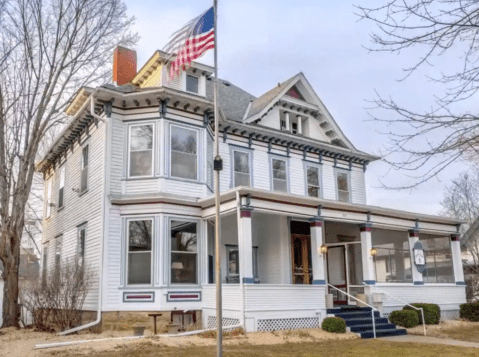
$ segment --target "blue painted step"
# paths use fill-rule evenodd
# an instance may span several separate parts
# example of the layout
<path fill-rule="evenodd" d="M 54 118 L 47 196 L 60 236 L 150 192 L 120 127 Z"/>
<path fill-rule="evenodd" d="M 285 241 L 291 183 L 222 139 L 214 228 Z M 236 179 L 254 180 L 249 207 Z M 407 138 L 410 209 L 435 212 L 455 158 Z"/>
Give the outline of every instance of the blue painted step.
<path fill-rule="evenodd" d="M 406 335 L 407 331 L 404 329 L 400 329 L 394 328 L 396 329 L 380 330 L 376 330 L 376 337 L 382 337 L 393 336 Z M 365 339 L 374 337 L 373 331 L 371 329 L 370 331 L 364 332 L 361 333 L 361 338 Z"/>
<path fill-rule="evenodd" d="M 372 329 L 372 325 L 370 322 L 369 324 L 363 325 L 355 325 L 350 327 L 351 331 L 356 333 L 367 332 Z M 375 328 L 376 326 L 376 331 L 381 330 L 388 330 L 395 329 L 396 325 L 395 324 L 387 323 L 377 324 L 376 322 Z"/>
<path fill-rule="evenodd" d="M 368 324 L 372 325 L 372 320 L 370 316 L 368 317 L 370 318 L 359 318 L 345 319 L 346 324 L 349 328 L 350 327 L 357 325 L 366 325 Z M 385 324 L 389 323 L 387 318 L 376 317 L 375 319 L 375 323 L 378 324 Z"/>

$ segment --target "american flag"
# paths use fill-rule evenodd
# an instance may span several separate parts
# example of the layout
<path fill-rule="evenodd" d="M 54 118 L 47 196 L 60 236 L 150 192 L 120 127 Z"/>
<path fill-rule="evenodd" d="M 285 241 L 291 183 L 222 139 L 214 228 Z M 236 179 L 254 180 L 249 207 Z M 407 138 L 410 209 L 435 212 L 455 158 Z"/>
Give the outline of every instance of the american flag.
<path fill-rule="evenodd" d="M 182 28 L 173 34 L 170 38 L 170 42 L 164 47 L 163 51 L 170 53 L 170 58 L 176 57 L 171 64 L 169 77 L 171 81 L 177 75 L 179 75 L 181 68 L 185 69 L 187 64 L 191 66 L 191 62 L 199 58 L 207 51 L 215 47 L 214 21 L 215 19 L 213 6 L 199 16 L 190 21 Z"/>

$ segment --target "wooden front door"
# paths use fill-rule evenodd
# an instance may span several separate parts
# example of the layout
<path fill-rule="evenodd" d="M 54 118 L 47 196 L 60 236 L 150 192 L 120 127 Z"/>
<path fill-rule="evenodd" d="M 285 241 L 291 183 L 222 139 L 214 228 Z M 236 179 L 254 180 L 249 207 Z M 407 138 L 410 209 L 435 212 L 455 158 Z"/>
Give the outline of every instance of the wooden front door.
<path fill-rule="evenodd" d="M 311 245 L 310 236 L 308 235 L 292 234 L 292 268 L 293 284 L 311 284 L 312 282 L 311 253 Z"/>

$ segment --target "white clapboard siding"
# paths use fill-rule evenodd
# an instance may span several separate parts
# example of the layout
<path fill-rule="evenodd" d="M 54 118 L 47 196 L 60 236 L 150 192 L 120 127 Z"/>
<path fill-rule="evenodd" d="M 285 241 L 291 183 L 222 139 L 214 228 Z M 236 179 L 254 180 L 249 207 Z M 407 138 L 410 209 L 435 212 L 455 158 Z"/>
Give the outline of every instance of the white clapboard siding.
<path fill-rule="evenodd" d="M 122 184 L 121 180 L 123 175 L 124 169 L 124 151 L 126 144 L 124 142 L 126 126 L 121 120 L 112 119 L 110 122 L 112 123 L 112 130 L 110 162 L 110 190 L 111 194 L 118 196 L 122 194 Z"/>
<path fill-rule="evenodd" d="M 125 195 L 133 195 L 137 194 L 139 195 L 147 193 L 159 193 L 159 182 L 157 178 L 152 178 L 150 179 L 132 179 L 125 181 Z"/>
<path fill-rule="evenodd" d="M 351 189 L 352 203 L 361 204 L 367 204 L 366 189 L 364 171 L 360 168 L 353 168 L 351 171 Z"/>
<path fill-rule="evenodd" d="M 259 189 L 270 190 L 271 186 L 270 181 L 269 158 L 268 154 L 265 148 L 261 147 L 256 147 L 253 154 L 254 161 L 253 164 L 253 171 L 254 177 L 253 181 L 254 183 L 254 187 Z"/>
<path fill-rule="evenodd" d="M 90 128 L 90 137 L 83 136 L 81 145 L 75 143 L 73 153 L 69 150 L 65 165 L 66 165 L 64 197 L 64 207 L 58 211 L 58 193 L 60 170 L 58 166 L 52 176 L 54 181 L 52 196 L 52 201 L 56 206 L 52 208 L 52 212 L 50 218 L 44 220 L 43 227 L 43 243 L 48 242 L 48 258 L 50 270 L 53 266 L 55 253 L 55 237 L 62 235 L 62 262 L 74 259 L 77 253 L 77 226 L 83 223 L 87 223 L 87 230 L 85 246 L 85 264 L 93 270 L 97 275 L 91 291 L 87 296 L 83 309 L 88 310 L 96 310 L 98 303 L 98 280 L 100 269 L 99 263 L 101 251 L 100 247 L 101 239 L 102 214 L 101 210 L 102 200 L 102 189 L 104 185 L 103 173 L 104 163 L 104 149 L 105 137 L 104 132 L 105 126 L 102 122 L 97 130 L 93 124 Z M 80 188 L 81 162 L 82 149 L 87 143 L 89 147 L 88 184 L 88 191 L 80 195 L 72 190 Z"/>
<path fill-rule="evenodd" d="M 289 167 L 290 191 L 290 193 L 297 195 L 305 195 L 305 175 L 303 162 L 302 157 L 295 155 L 291 155 Z"/>
<path fill-rule="evenodd" d="M 406 285 L 387 286 L 379 285 L 378 289 L 407 303 L 432 303 L 439 304 L 442 310 L 459 310 L 459 305 L 466 302 L 465 287 L 461 286 L 438 284 L 440 285 L 425 285 L 419 286 L 404 286 Z M 383 301 L 384 312 L 388 312 L 401 309 L 404 305 L 404 304 L 384 294 Z M 379 293 L 381 292 L 371 288 L 371 293 Z M 366 291 L 370 289 L 367 287 Z"/>
<path fill-rule="evenodd" d="M 118 289 L 121 285 L 121 275 L 124 267 L 122 263 L 122 239 L 120 209 L 118 206 L 113 206 L 109 212 L 109 219 L 108 238 L 106 242 L 106 258 L 107 264 L 106 268 L 105 291 L 103 303 L 104 303 L 103 309 L 120 309 L 122 301 Z"/>
<path fill-rule="evenodd" d="M 230 151 L 230 147 L 227 143 L 223 143 L 223 139 L 220 139 L 219 148 L 219 153 L 222 158 L 223 162 L 223 169 L 220 173 L 220 192 L 225 192 L 231 188 L 231 164 Z"/>
<path fill-rule="evenodd" d="M 187 196 L 198 198 L 206 196 L 206 184 L 202 183 L 189 182 L 185 181 L 169 179 L 166 179 L 164 185 L 165 189 L 164 190 L 165 192 L 178 195 Z"/>
<path fill-rule="evenodd" d="M 322 171 L 323 197 L 324 199 L 337 200 L 336 193 L 336 184 L 334 174 L 334 169 L 331 162 L 325 160 L 322 167 Z"/>
<path fill-rule="evenodd" d="M 291 285 L 266 285 L 260 284 L 256 285 L 252 284 L 250 285 L 244 285 L 245 289 L 245 312 L 252 312 L 280 311 L 291 310 L 316 310 L 325 309 L 325 301 L 326 287 L 310 285 L 309 286 Z"/>
<path fill-rule="evenodd" d="M 224 284 L 222 287 L 222 294 L 223 306 L 222 306 L 224 310 L 241 310 L 241 289 L 239 285 L 235 284 Z M 204 285 L 202 290 L 202 294 L 203 308 L 208 308 L 212 309 L 216 308 L 216 289 L 215 285 Z"/>

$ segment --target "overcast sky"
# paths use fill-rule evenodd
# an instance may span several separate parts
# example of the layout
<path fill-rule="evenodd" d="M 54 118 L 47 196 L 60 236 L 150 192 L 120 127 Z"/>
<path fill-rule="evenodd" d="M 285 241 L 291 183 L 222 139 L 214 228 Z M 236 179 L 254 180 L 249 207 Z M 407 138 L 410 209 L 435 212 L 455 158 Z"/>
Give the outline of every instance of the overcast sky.
<path fill-rule="evenodd" d="M 414 62 L 418 54 L 417 50 L 405 52 L 398 56 L 384 53 L 369 53 L 363 46 L 369 46 L 369 35 L 375 28 L 373 24 L 358 20 L 353 5 L 358 1 L 276 0 L 219 0 L 218 49 L 220 78 L 226 79 L 254 95 L 258 96 L 299 72 L 303 72 L 350 141 L 360 150 L 379 155 L 381 150 L 389 141 L 387 136 L 380 133 L 398 129 L 371 120 L 366 109 L 372 105 L 367 102 L 375 97 L 375 91 L 385 96 L 390 96 L 407 107 L 420 110 L 429 108 L 433 103 L 433 95 L 441 93 L 441 88 L 428 82 L 424 75 L 435 75 L 450 68 L 457 58 L 440 58 L 431 66 L 402 82 L 397 82 L 405 73 L 401 70 Z M 386 190 L 381 187 L 379 179 L 392 186 L 403 185 L 411 181 L 403 172 L 391 171 L 386 163 L 374 162 L 368 166 L 367 175 L 368 204 L 407 210 L 428 214 L 437 214 L 440 210 L 439 203 L 450 180 L 469 167 L 464 162 L 455 164 L 435 179 L 412 190 L 404 191 Z M 171 34 L 213 4 L 210 0 L 125 0 L 129 13 L 137 18 L 135 28 L 141 37 L 137 47 L 139 69 L 156 49 L 163 48 Z M 384 4 L 386 0 L 368 0 L 368 6 Z M 212 64 L 212 53 L 202 58 L 200 62 Z M 380 113 L 385 118 L 393 118 L 390 113 Z"/>

